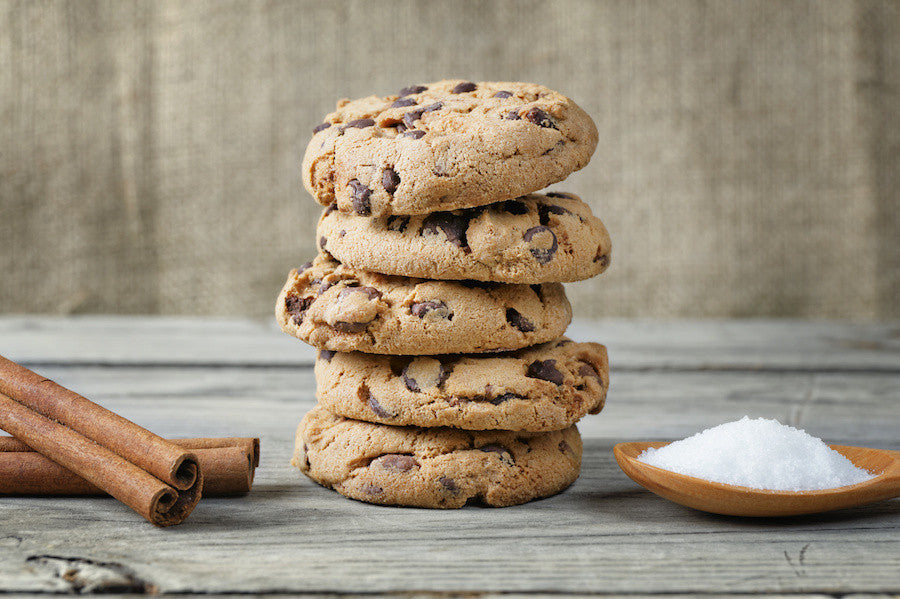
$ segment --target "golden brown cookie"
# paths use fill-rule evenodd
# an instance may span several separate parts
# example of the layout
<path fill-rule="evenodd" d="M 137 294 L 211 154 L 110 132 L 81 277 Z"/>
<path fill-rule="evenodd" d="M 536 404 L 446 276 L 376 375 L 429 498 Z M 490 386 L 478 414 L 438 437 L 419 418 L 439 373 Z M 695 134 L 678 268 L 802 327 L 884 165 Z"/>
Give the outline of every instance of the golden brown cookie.
<path fill-rule="evenodd" d="M 291 272 L 276 304 L 276 318 L 284 331 L 322 349 L 341 351 L 359 351 L 382 354 L 433 354 L 495 351 L 516 349 L 557 338 L 564 332 L 571 319 L 571 310 L 562 285 L 555 283 L 535 285 L 509 285 L 474 282 L 436 281 L 384 275 L 354 269 L 340 264 L 326 255 L 319 255 L 315 261 Z"/>
<path fill-rule="evenodd" d="M 591 118 L 569 98 L 541 85 L 516 82 L 473 82 L 449 80 L 406 88 L 395 95 L 339 101 L 337 109 L 316 127 L 303 159 L 303 180 L 308 191 L 324 206 L 336 202 L 341 211 L 361 215 L 419 214 L 484 205 L 532 192 L 564 179 L 587 164 L 599 138 Z"/>
<path fill-rule="evenodd" d="M 372 503 L 433 508 L 459 508 L 470 502 L 496 506 L 509 506 L 558 493 L 573 483 L 579 474 L 583 444 L 575 425 L 559 432 L 531 433 L 501 431 L 477 432 L 443 428 L 396 427 L 351 420 L 335 415 L 318 406 L 305 416 L 297 430 L 295 453 L 291 463 L 316 482 L 351 498 Z"/>
<path fill-rule="evenodd" d="M 391 356 L 321 351 L 315 367 L 318 403 L 330 411 L 349 418 L 394 425 L 412 425 L 426 427 L 446 426 L 471 430 L 499 429 L 518 431 L 545 431 L 566 429 L 588 413 L 597 413 L 602 409 L 609 384 L 608 358 L 605 347 L 596 343 L 577 343 L 564 339 L 504 354 L 416 356 Z"/>
<path fill-rule="evenodd" d="M 327 209 L 319 222 L 317 235 L 320 246 L 345 264 L 355 268 L 402 276 L 447 279 L 467 279 L 516 283 L 566 282 L 587 279 L 603 272 L 610 264 L 611 242 L 604 225 L 575 194 L 555 193 L 534 194 L 482 207 L 416 216 L 361 217 Z"/>

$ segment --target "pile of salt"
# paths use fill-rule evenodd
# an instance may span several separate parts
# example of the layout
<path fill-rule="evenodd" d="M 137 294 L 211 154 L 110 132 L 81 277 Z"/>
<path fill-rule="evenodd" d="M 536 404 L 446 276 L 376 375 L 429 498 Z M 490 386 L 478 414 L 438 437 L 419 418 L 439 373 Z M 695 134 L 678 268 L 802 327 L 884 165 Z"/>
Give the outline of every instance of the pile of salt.
<path fill-rule="evenodd" d="M 853 465 L 850 461 L 818 439 L 805 432 L 769 419 L 751 419 L 746 416 L 740 420 L 723 424 L 703 431 L 693 436 L 657 449 L 648 449 L 638 456 L 639 461 L 674 472 L 716 482 L 768 490 L 801 491 L 826 489 L 855 484 L 871 479 L 874 475 Z"/>

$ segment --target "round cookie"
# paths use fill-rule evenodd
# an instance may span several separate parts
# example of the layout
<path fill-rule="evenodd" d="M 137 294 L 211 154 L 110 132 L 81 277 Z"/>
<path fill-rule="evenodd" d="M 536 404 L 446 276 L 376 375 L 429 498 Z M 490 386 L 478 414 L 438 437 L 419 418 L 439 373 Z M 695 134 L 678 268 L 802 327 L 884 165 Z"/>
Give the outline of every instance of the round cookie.
<path fill-rule="evenodd" d="M 388 356 L 320 351 L 315 367 L 318 403 L 329 411 L 349 418 L 393 425 L 412 425 L 424 427 L 451 427 L 470 430 L 496 429 L 534 432 L 566 429 L 588 413 L 597 413 L 602 409 L 609 383 L 607 351 L 598 343 L 576 343 L 565 339 L 505 354 L 431 356 Z"/>
<path fill-rule="evenodd" d="M 474 432 L 443 428 L 395 427 L 350 420 L 316 407 L 304 417 L 297 431 L 295 452 L 291 463 L 316 482 L 351 498 L 371 503 L 436 508 L 459 508 L 470 502 L 479 502 L 491 506 L 509 506 L 558 493 L 570 485 L 579 474 L 582 451 L 581 439 L 575 425 L 564 430 L 542 433 L 519 433 L 504 431 Z"/>
<path fill-rule="evenodd" d="M 598 142 L 598 133 L 590 117 L 570 99 L 541 85 L 513 82 L 471 82 L 447 80 L 403 89 L 396 95 L 345 100 L 314 130 L 303 160 L 303 178 L 306 188 L 323 206 L 336 202 L 341 211 L 362 215 L 419 214 L 483 205 L 539 190 L 586 166 Z"/>
<path fill-rule="evenodd" d="M 552 193 L 534 194 L 482 207 L 416 216 L 361 217 L 326 208 L 318 226 L 317 233 L 320 246 L 345 264 L 355 268 L 402 276 L 450 279 L 467 279 L 513 283 L 566 282 L 587 279 L 604 271 L 610 263 L 611 242 L 603 223 L 591 213 L 590 207 L 573 194 Z"/>
<path fill-rule="evenodd" d="M 291 271 L 276 304 L 276 318 L 284 331 L 322 349 L 345 352 L 354 351 L 381 354 L 432 354 L 500 351 L 520 348 L 554 339 L 563 334 L 571 319 L 571 308 L 561 284 L 511 285 L 415 279 L 354 270 L 321 253 L 313 262 Z"/>

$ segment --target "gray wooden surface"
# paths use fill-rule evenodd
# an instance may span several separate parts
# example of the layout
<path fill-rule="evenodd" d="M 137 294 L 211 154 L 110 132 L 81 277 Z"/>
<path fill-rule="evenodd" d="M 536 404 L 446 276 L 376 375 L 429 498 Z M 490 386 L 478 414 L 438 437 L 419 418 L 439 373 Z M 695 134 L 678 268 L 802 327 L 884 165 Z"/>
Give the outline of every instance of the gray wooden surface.
<path fill-rule="evenodd" d="M 351 501 L 311 483 L 288 465 L 294 426 L 315 400 L 310 351 L 263 323 L 240 320 L 0 317 L 0 354 L 22 362 L 164 436 L 255 435 L 262 437 L 262 462 L 253 492 L 245 498 L 204 500 L 184 526 L 157 530 L 111 499 L 0 498 L 0 592 L 31 594 L 107 590 L 167 593 L 317 593 L 376 594 L 414 591 L 666 595 L 685 593 L 826 595 L 900 593 L 900 500 L 830 514 L 781 520 L 747 520 L 709 515 L 672 504 L 638 488 L 616 467 L 610 448 L 620 440 L 677 438 L 743 415 L 775 417 L 833 442 L 900 449 L 900 323 L 863 325 L 767 321 L 681 322 L 611 321 L 573 324 L 570 336 L 604 341 L 610 349 L 612 381 L 606 410 L 579 424 L 586 443 L 582 477 L 560 496 L 512 508 L 441 511 L 379 507 Z"/>

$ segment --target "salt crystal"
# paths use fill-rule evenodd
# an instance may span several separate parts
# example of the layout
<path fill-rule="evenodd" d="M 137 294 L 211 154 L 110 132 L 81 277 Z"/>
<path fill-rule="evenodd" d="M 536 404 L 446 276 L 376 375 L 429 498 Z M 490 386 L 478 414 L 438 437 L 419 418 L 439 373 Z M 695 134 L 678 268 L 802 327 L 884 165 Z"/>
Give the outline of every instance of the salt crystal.
<path fill-rule="evenodd" d="M 799 491 L 827 489 L 860 483 L 874 478 L 874 474 L 855 466 L 844 456 L 828 447 L 825 443 L 801 430 L 780 423 L 772 419 L 751 419 L 746 416 L 740 420 L 723 424 L 703 431 L 693 436 L 656 449 L 647 449 L 637 457 L 639 461 L 674 472 L 716 482 L 768 490 Z"/>

